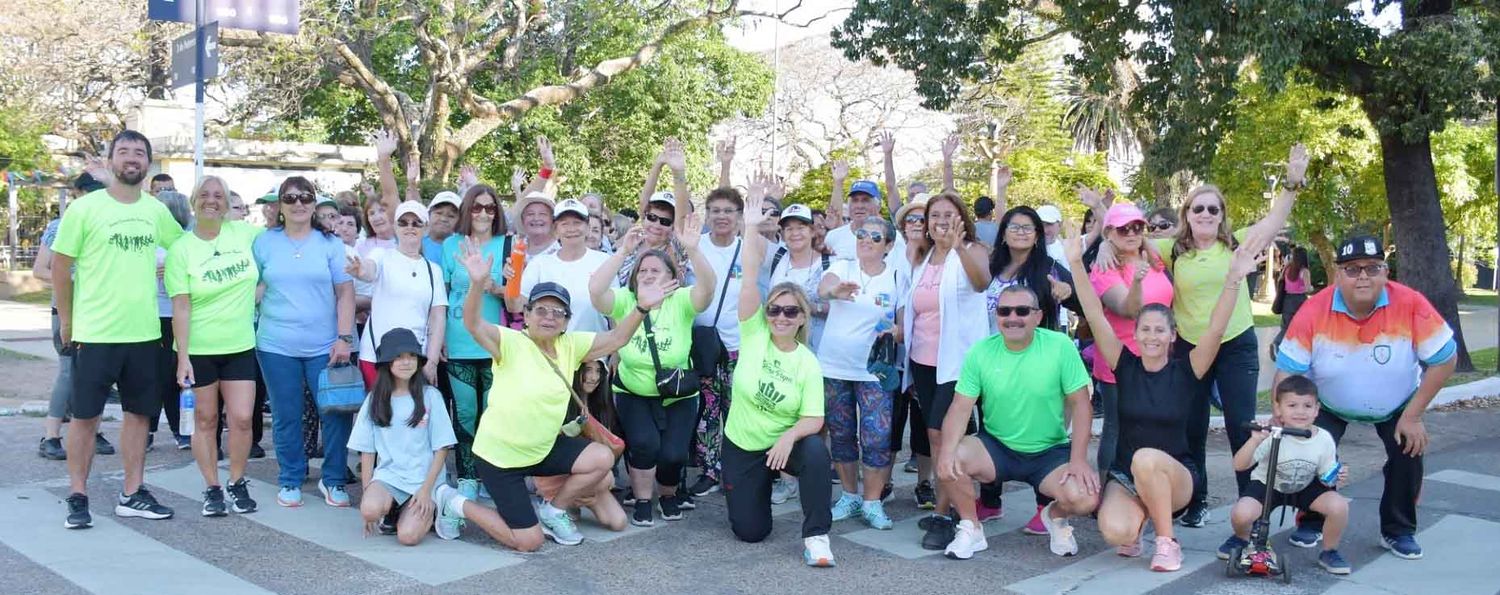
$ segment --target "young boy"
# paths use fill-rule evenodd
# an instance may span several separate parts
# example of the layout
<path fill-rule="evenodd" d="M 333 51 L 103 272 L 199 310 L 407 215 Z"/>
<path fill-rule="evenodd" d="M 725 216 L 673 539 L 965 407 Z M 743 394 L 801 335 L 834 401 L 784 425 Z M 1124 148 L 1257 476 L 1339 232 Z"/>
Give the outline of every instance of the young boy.
<path fill-rule="evenodd" d="M 1319 557 L 1319 565 L 1332 574 L 1349 574 L 1352 568 L 1336 549 L 1348 519 L 1348 502 L 1333 489 L 1343 483 L 1347 474 L 1337 459 L 1335 442 L 1327 432 L 1313 425 L 1319 413 L 1318 387 L 1306 376 L 1294 375 L 1284 379 L 1275 389 L 1273 411 L 1282 427 L 1312 430 L 1310 439 L 1283 435 L 1277 461 L 1275 493 L 1272 502 L 1265 502 L 1267 470 L 1261 464 L 1268 458 L 1271 445 L 1266 431 L 1256 431 L 1235 455 L 1234 466 L 1238 472 L 1255 466 L 1249 483 L 1232 509 L 1231 518 L 1234 534 L 1218 550 L 1218 558 L 1228 560 L 1233 549 L 1247 546 L 1251 525 L 1261 516 L 1264 506 L 1288 505 L 1321 513 L 1327 517 L 1323 538 L 1323 551 Z"/>

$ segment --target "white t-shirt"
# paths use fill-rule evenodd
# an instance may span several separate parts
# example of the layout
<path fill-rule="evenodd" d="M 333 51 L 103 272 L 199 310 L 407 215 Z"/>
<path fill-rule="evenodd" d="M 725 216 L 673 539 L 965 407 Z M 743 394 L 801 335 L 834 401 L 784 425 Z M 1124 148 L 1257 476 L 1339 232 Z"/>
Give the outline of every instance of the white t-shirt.
<path fill-rule="evenodd" d="M 448 306 L 447 293 L 441 269 L 419 254 L 414 258 L 402 254 L 396 249 L 375 248 L 364 260 L 363 266 L 374 267 L 376 279 L 372 285 L 371 308 L 360 343 L 359 360 L 375 362 L 377 342 L 385 333 L 394 328 L 406 328 L 412 331 L 425 349 L 429 311 L 431 307 Z"/>
<path fill-rule="evenodd" d="M 835 258 L 845 260 L 857 260 L 857 245 L 850 225 L 846 224 L 827 233 L 824 241 L 825 245 L 833 254 Z M 885 258 L 888 267 L 900 268 L 902 262 L 906 260 L 906 244 L 900 227 L 896 226 L 896 237 L 894 245 Z M 909 270 L 911 268 L 909 263 L 904 267 Z"/>
<path fill-rule="evenodd" d="M 810 264 L 799 268 L 793 266 L 793 255 L 789 251 L 783 255 L 779 262 L 775 262 L 775 256 L 779 248 L 771 251 L 767 254 L 764 266 L 770 267 L 775 264 L 769 271 L 768 289 L 784 282 L 791 282 L 803 288 L 807 297 L 815 308 L 825 302 L 816 296 L 824 272 L 822 255 L 814 252 Z M 810 316 L 811 323 L 808 336 L 809 346 L 815 353 L 821 343 L 821 336 L 826 322 L 825 318 Z M 830 268 L 835 261 L 830 257 Z"/>
<path fill-rule="evenodd" d="M 741 240 L 737 238 L 727 246 L 721 247 L 714 244 L 709 234 L 703 234 L 698 246 L 703 257 L 709 264 L 715 275 L 714 295 L 707 308 L 695 317 L 694 324 L 700 326 L 708 326 L 714 324 L 716 314 L 722 301 L 723 314 L 718 314 L 717 330 L 722 342 L 728 351 L 737 351 L 739 347 L 738 309 L 738 301 L 741 289 L 743 253 L 735 257 L 737 249 L 741 247 Z"/>
<path fill-rule="evenodd" d="M 873 381 L 878 380 L 867 371 L 868 356 L 877 334 L 894 328 L 897 299 L 905 293 L 906 280 L 895 267 L 885 266 L 880 274 L 871 276 L 860 269 L 858 262 L 841 260 L 833 263 L 825 275 L 834 275 L 842 282 L 852 282 L 861 284 L 861 289 L 851 301 L 830 300 L 830 309 L 817 357 L 824 377 L 838 380 Z"/>
<path fill-rule="evenodd" d="M 602 332 L 609 330 L 606 318 L 594 308 L 589 291 L 589 278 L 610 257 L 602 252 L 589 249 L 576 261 L 564 261 L 554 252 L 535 257 L 529 260 L 522 274 L 520 296 L 528 296 L 535 285 L 545 282 L 557 283 L 568 291 L 570 299 L 569 309 L 573 312 L 566 329 L 570 331 Z"/>
<path fill-rule="evenodd" d="M 1284 494 L 1296 494 L 1333 469 L 1337 462 L 1335 442 L 1327 431 L 1318 428 L 1312 437 L 1307 439 L 1283 435 L 1278 455 L 1275 490 Z M 1267 461 L 1272 441 L 1268 438 L 1259 444 L 1253 454 L 1254 460 L 1258 463 L 1252 472 L 1251 479 L 1264 483 L 1267 475 L 1266 466 L 1259 464 Z"/>
<path fill-rule="evenodd" d="M 420 489 L 430 468 L 434 452 L 456 444 L 456 437 L 441 394 L 436 387 L 428 385 L 423 393 L 425 414 L 416 427 L 410 427 L 407 423 L 415 408 L 413 396 L 392 396 L 391 401 L 391 418 L 388 427 L 374 425 L 369 413 L 370 401 L 368 397 L 357 415 L 347 443 L 350 450 L 377 454 L 377 462 L 372 477 L 413 496 Z M 446 470 L 441 470 L 434 483 L 434 489 L 446 482 Z"/>

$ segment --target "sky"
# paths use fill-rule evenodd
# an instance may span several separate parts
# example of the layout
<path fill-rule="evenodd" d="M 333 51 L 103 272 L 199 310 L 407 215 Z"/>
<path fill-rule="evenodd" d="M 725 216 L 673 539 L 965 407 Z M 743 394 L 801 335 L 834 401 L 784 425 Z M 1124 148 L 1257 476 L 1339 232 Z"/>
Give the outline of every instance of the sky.
<path fill-rule="evenodd" d="M 726 32 L 730 45 L 746 51 L 760 52 L 772 49 L 779 43 L 783 45 L 807 37 L 826 34 L 843 21 L 853 4 L 853 0 L 802 0 L 800 7 L 788 15 L 786 23 L 760 18 L 747 18 L 741 28 L 730 27 Z M 797 6 L 798 0 L 743 0 L 741 9 L 767 13 L 779 13 Z M 801 24 L 810 22 L 807 27 L 799 27 L 788 23 Z M 828 16 L 818 20 L 812 20 L 824 15 Z"/>

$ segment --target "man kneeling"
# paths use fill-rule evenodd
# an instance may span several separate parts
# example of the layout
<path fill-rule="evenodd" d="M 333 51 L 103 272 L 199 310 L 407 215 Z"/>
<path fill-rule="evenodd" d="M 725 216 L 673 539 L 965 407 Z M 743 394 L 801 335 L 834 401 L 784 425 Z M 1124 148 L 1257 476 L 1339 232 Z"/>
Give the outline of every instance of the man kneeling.
<path fill-rule="evenodd" d="M 943 421 L 944 442 L 938 454 L 938 474 L 962 521 L 944 554 L 953 559 L 967 559 L 988 545 L 977 516 L 974 481 L 998 485 L 1008 481 L 1022 481 L 1055 500 L 1040 513 L 1050 536 L 1050 551 L 1061 556 L 1072 556 L 1079 550 L 1067 517 L 1091 514 L 1098 502 L 1099 480 L 1087 457 L 1092 416 L 1089 399 L 1089 377 L 1075 346 L 1065 334 L 1038 328 L 1042 315 L 1036 296 L 1028 287 L 1012 285 L 1001 292 L 995 314 L 1000 332 L 974 345 L 965 357 L 953 402 Z M 980 403 L 982 423 L 977 436 L 962 436 L 977 399 Z M 1064 420 L 1065 404 L 1071 404 L 1073 434 L 1070 440 Z"/>

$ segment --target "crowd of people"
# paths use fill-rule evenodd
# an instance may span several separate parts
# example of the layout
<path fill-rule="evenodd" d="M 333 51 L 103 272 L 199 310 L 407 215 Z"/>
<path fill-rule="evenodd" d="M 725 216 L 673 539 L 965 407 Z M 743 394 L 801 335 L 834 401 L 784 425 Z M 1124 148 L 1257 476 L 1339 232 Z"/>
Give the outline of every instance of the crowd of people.
<path fill-rule="evenodd" d="M 1058 205 L 1006 207 L 1010 170 L 1000 170 L 997 196 L 967 201 L 953 189 L 954 138 L 943 143 L 944 189 L 896 185 L 893 135 L 882 136 L 885 181 L 850 180 L 847 163 L 833 162 L 828 210 L 787 203 L 779 180 L 758 173 L 743 190 L 729 185 L 734 143 L 719 145 L 720 181 L 698 201 L 688 182 L 683 143 L 667 140 L 633 206 L 612 214 L 598 193 L 560 199 L 550 144 L 539 140 L 540 170 L 501 193 L 465 166 L 454 190 L 422 197 L 414 161 L 401 198 L 390 134 L 374 135 L 379 183 L 330 196 L 299 175 L 257 199 L 264 225 L 248 222 L 246 202 L 221 177 L 205 176 L 184 196 L 164 174 L 142 187 L 153 162 L 148 137 L 126 129 L 74 184 L 82 193 L 49 228 L 35 273 L 55 286 L 54 329 L 60 364 L 40 455 L 68 462 L 67 528 L 92 525 L 87 488 L 92 457 L 115 452 L 97 428 L 106 400 L 117 394 L 125 418 L 117 443 L 126 472 L 113 509 L 118 516 L 165 520 L 175 514 L 148 490 L 143 465 L 161 411 L 203 475 L 203 516 L 254 513 L 259 489 L 246 478 L 247 460 L 262 457 L 260 421 L 269 408 L 276 459 L 276 505 L 302 507 L 311 458 L 323 459 L 316 489 L 327 506 L 352 507 L 352 481 L 365 529 L 415 546 L 430 532 L 455 540 L 469 523 L 516 551 L 581 543 L 580 521 L 615 530 L 683 519 L 698 498 L 723 490 L 732 535 L 756 543 L 772 533 L 772 505 L 800 497 L 805 564 L 832 567 L 831 526 L 851 517 L 888 531 L 893 468 L 907 436 L 924 547 L 966 560 L 989 547 L 981 523 L 999 515 L 1004 482 L 1028 483 L 1038 506 L 1025 531 L 1048 536 L 1054 555 L 1078 553 L 1071 519 L 1096 515 L 1101 535 L 1124 556 L 1142 556 L 1146 522 L 1155 533 L 1150 569 L 1170 572 L 1183 566 L 1175 527 L 1202 528 L 1208 516 L 1208 473 L 1206 457 L 1210 408 L 1223 410 L 1239 495 L 1221 557 L 1241 546 L 1264 505 L 1302 508 L 1291 544 L 1324 548 L 1318 562 L 1331 573 L 1350 572 L 1338 549 L 1348 518 L 1335 446 L 1348 423 L 1373 423 L 1386 446 L 1385 489 L 1380 508 L 1382 544 L 1401 558 L 1418 558 L 1416 504 L 1426 441 L 1421 415 L 1453 367 L 1454 334 L 1421 294 L 1388 279 L 1384 245 L 1370 236 L 1352 236 L 1339 246 L 1330 287 L 1314 292 L 1304 251 L 1281 285 L 1296 299 L 1276 352 L 1274 423 L 1315 432 L 1282 445 L 1272 501 L 1266 502 L 1265 434 L 1254 430 L 1259 354 L 1246 284 L 1286 222 L 1308 167 L 1304 148 L 1291 149 L 1278 195 L 1262 221 L 1234 228 L 1223 193 L 1208 184 L 1192 190 L 1179 209 L 1145 212 L 1109 192 L 1080 187 L 1083 227 L 1066 222 Z M 336 369 L 367 396 L 356 412 L 324 402 Z M 177 394 L 188 387 L 196 397 L 191 419 L 178 419 Z M 1089 453 L 1096 409 L 1104 422 L 1096 453 Z"/>

